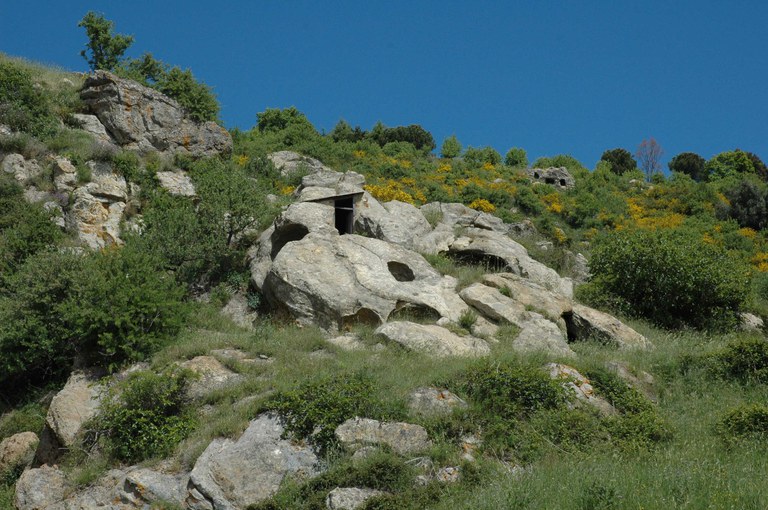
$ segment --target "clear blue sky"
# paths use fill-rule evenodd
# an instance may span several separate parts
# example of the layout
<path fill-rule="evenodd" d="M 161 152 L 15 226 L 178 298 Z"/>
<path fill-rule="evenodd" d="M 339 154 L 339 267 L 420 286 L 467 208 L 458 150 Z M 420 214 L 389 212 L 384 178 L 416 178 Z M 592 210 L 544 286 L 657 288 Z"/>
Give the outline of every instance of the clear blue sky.
<path fill-rule="evenodd" d="M 0 51 L 74 70 L 88 69 L 79 53 L 87 39 L 77 23 L 88 10 L 100 12 L 116 23 L 116 31 L 136 36 L 129 54 L 137 57 L 146 50 L 165 62 L 192 69 L 195 76 L 213 87 L 222 105 L 224 125 L 248 129 L 255 124 L 256 113 L 268 107 L 296 106 L 321 130 L 329 131 L 340 118 L 367 129 L 379 120 L 390 126 L 417 123 L 432 132 L 438 144 L 453 132 L 465 146 L 493 146 L 503 154 L 512 146 L 524 147 L 531 158 L 569 152 L 591 169 L 604 150 L 621 146 L 633 152 L 644 138 L 655 137 L 665 150 L 664 161 L 681 151 L 694 151 L 707 158 L 719 152 L 739 148 L 755 152 L 768 162 L 768 3 L 761 1 L 484 1 L 201 1 L 84 1 L 0 0 Z"/>

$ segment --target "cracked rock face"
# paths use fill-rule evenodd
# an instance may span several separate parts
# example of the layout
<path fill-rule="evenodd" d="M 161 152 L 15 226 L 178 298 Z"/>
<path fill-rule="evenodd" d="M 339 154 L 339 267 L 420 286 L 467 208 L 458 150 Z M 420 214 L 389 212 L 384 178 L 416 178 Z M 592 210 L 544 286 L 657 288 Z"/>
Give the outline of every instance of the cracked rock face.
<path fill-rule="evenodd" d="M 169 153 L 185 153 L 200 157 L 232 152 L 232 139 L 228 132 L 214 122 L 204 122 L 199 124 L 186 117 L 182 108 L 176 101 L 155 90 L 126 79 L 120 78 L 106 71 L 97 71 L 86 79 L 81 97 L 90 110 L 98 119 L 111 139 L 118 145 L 126 149 L 139 151 L 144 153 L 154 151 Z"/>
<path fill-rule="evenodd" d="M 275 415 L 266 414 L 254 419 L 238 441 L 226 439 L 215 439 L 206 449 L 197 461 L 190 475 L 190 489 L 187 504 L 192 508 L 211 508 L 215 510 L 243 510 L 249 506 L 269 498 L 277 491 L 286 475 L 309 477 L 318 474 L 317 465 L 318 459 L 310 448 L 281 438 L 284 430 Z"/>
<path fill-rule="evenodd" d="M 340 329 L 347 325 L 360 322 L 377 325 L 386 321 L 392 312 L 407 307 L 432 315 L 456 321 L 467 307 L 454 292 L 456 280 L 449 276 L 442 276 L 420 255 L 397 245 L 356 235 L 310 233 L 300 240 L 287 243 L 274 258 L 261 290 L 269 299 L 285 308 L 296 318 L 307 323 L 315 323 L 326 329 Z"/>

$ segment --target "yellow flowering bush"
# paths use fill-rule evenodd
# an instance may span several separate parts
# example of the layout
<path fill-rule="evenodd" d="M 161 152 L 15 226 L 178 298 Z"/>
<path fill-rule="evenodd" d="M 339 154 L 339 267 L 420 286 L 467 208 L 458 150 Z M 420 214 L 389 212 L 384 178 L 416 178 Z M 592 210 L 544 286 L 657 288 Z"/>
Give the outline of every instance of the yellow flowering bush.
<path fill-rule="evenodd" d="M 496 207 L 486 199 L 476 199 L 470 203 L 469 206 L 471 208 L 482 212 L 491 213 L 495 211 Z"/>

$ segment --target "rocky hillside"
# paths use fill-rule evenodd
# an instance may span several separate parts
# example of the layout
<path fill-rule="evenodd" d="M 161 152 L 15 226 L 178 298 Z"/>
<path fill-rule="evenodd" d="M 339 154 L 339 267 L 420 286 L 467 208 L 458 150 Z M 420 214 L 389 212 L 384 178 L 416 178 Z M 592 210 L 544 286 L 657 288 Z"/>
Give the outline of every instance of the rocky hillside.
<path fill-rule="evenodd" d="M 768 490 L 753 478 L 765 465 L 768 348 L 761 319 L 768 307 L 765 224 L 752 222 L 767 194 L 755 161 L 750 172 L 715 157 L 721 178 L 699 183 L 682 173 L 645 183 L 638 171 L 616 172 L 607 160 L 590 172 L 567 155 L 528 163 L 524 150 L 511 150 L 505 161 L 492 148 L 453 148 L 438 157 L 419 126 L 354 130 L 345 123 L 323 136 L 295 109 L 262 111 L 257 127 L 245 132 L 193 120 L 179 103 L 154 89 L 102 70 L 83 77 L 0 57 L 0 103 L 0 506 L 26 510 L 183 508 L 196 510 L 478 508 L 763 508 L 768 502 Z"/>

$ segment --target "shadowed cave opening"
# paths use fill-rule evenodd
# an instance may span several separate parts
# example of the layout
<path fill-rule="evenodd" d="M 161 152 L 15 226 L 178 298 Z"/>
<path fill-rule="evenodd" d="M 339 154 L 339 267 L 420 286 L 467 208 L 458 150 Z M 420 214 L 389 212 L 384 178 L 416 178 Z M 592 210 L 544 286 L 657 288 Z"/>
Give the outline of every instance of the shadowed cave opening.
<path fill-rule="evenodd" d="M 387 265 L 389 271 L 396 280 L 400 282 L 407 282 L 414 281 L 415 276 L 411 268 L 407 265 L 403 263 L 395 261 L 391 261 L 387 263 Z"/>
<path fill-rule="evenodd" d="M 305 226 L 300 224 L 290 224 L 282 227 L 274 231 L 270 239 L 272 246 L 270 255 L 273 260 L 286 244 L 293 241 L 298 241 L 304 238 L 309 232 Z"/>

